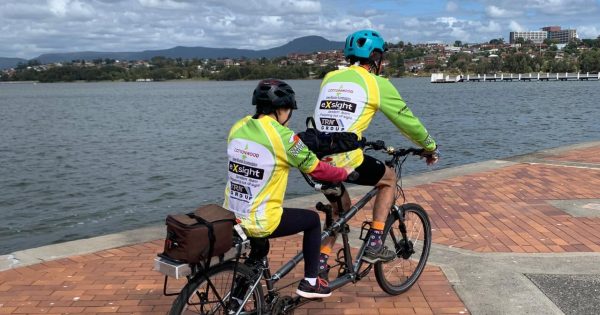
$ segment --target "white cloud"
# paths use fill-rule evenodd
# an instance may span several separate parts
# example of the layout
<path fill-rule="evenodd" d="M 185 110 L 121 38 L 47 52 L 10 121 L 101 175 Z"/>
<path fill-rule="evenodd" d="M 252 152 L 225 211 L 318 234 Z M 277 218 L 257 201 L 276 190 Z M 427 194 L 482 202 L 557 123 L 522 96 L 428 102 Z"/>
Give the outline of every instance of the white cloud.
<path fill-rule="evenodd" d="M 48 0 L 48 10 L 58 17 L 63 18 L 67 17 L 71 19 L 84 19 L 91 18 L 94 12 L 93 8 L 89 5 L 78 0 Z"/>
<path fill-rule="evenodd" d="M 436 23 L 449 24 L 447 25 L 451 27 L 458 21 L 456 18 L 452 17 L 439 17 L 435 19 Z"/>
<path fill-rule="evenodd" d="M 482 25 L 480 29 L 482 31 L 480 32 L 489 33 L 495 33 L 499 34 L 502 32 L 502 28 L 500 24 L 497 22 L 492 20 L 486 25 Z"/>
<path fill-rule="evenodd" d="M 486 13 L 489 17 L 494 18 L 513 18 L 522 14 L 520 13 L 522 12 L 510 10 L 504 9 L 494 5 L 491 5 L 486 7 Z"/>
<path fill-rule="evenodd" d="M 523 31 L 527 31 L 527 29 L 519 24 L 519 23 L 513 20 L 511 20 L 509 24 L 509 32 L 511 31 L 515 31 L 519 32 Z"/>
<path fill-rule="evenodd" d="M 577 29 L 578 37 L 582 39 L 588 38 L 595 39 L 599 36 L 600 36 L 600 27 L 593 25 L 587 25 L 583 26 L 579 26 L 575 29 Z"/>
<path fill-rule="evenodd" d="M 183 1 L 169 0 L 138 0 L 139 4 L 144 7 L 148 8 L 163 9 L 185 9 L 189 7 L 188 3 L 187 3 Z"/>
<path fill-rule="evenodd" d="M 446 11 L 453 13 L 459 10 L 459 6 L 456 2 L 452 1 L 448 1 L 446 5 Z"/>
<path fill-rule="evenodd" d="M 574 15 L 591 12 L 598 12 L 600 4 L 595 0 L 529 0 L 525 2 L 525 7 L 536 10 L 544 14 L 557 15 Z"/>
<path fill-rule="evenodd" d="M 406 19 L 403 21 L 404 25 L 410 28 L 411 27 L 417 27 L 421 25 L 421 23 L 418 18 L 414 17 L 412 17 L 407 19 Z"/>
<path fill-rule="evenodd" d="M 0 56 L 33 58 L 42 53 L 83 50 L 94 51 L 134 51 L 169 48 L 176 46 L 197 46 L 254 49 L 266 49 L 281 45 L 301 36 L 318 35 L 337 41 L 343 41 L 348 34 L 358 29 L 369 28 L 379 30 L 387 41 L 454 43 L 455 39 L 467 42 L 488 42 L 491 38 L 506 37 L 511 30 L 536 30 L 547 25 L 560 25 L 564 28 L 577 27 L 581 37 L 596 37 L 600 24 L 599 2 L 595 0 L 481 0 L 474 1 L 458 0 L 435 0 L 430 2 L 375 0 L 363 2 L 340 0 L 101 0 L 15 0 L 0 2 Z"/>

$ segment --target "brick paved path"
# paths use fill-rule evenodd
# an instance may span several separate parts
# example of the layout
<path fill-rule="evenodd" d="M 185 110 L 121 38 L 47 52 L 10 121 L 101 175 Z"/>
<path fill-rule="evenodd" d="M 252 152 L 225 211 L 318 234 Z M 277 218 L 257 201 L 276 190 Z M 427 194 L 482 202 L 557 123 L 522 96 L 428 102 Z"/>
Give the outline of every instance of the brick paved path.
<path fill-rule="evenodd" d="M 550 200 L 579 200 L 600 199 L 600 146 L 578 151 L 571 151 L 558 155 L 543 157 L 534 164 L 522 163 L 490 171 L 457 177 L 406 189 L 407 201 L 421 204 L 429 211 L 433 224 L 434 243 L 480 252 L 600 252 L 600 217 L 575 217 L 551 205 Z M 152 259 L 161 249 L 162 241 L 157 241 L 112 249 L 0 272 L 0 314 L 88 314 L 99 313 L 164 314 L 168 309 L 174 297 L 162 297 L 162 277 L 152 270 Z M 429 265 L 418 283 L 409 292 L 392 298 L 379 289 L 373 275 L 357 284 L 343 287 L 321 303 L 310 303 L 297 310 L 295 314 L 464 314 L 468 312 L 440 269 Z M 299 250 L 300 237 L 294 236 L 273 241 L 270 259 L 274 268 L 291 257 Z M 356 226 L 370 217 L 370 210 L 362 210 L 350 224 Z M 300 265 L 290 277 L 300 279 L 302 270 Z M 577 163 L 599 167 L 578 168 Z M 572 165 L 559 165 L 569 161 Z"/>
<path fill-rule="evenodd" d="M 480 252 L 600 252 L 600 217 L 575 217 L 551 205 L 548 201 L 557 200 L 579 200 L 600 198 L 600 146 L 583 150 L 572 151 L 562 155 L 545 157 L 549 161 L 565 161 L 595 164 L 599 167 L 594 169 L 555 165 L 533 164 L 520 164 L 495 170 L 467 176 L 462 176 L 428 185 L 412 188 L 409 193 L 409 199 L 423 204 L 426 209 L 431 209 L 430 215 L 435 229 L 433 242 Z"/>
<path fill-rule="evenodd" d="M 151 271 L 153 258 L 161 250 L 162 240 L 102 251 L 92 254 L 72 257 L 6 271 L 0 273 L 0 314 L 83 314 L 112 313 L 137 314 L 166 314 L 174 298 L 162 296 L 163 279 L 157 272 Z M 428 267 L 417 285 L 405 294 L 392 298 L 380 290 L 373 275 L 355 285 L 349 285 L 337 291 L 322 303 L 317 302 L 303 306 L 295 314 L 453 314 L 466 313 L 464 306 L 447 281 L 440 269 L 435 267 Z M 301 240 L 297 237 L 287 237 L 272 242 L 271 264 L 275 269 L 284 261 L 289 259 L 301 248 Z M 302 272 L 302 266 L 298 266 L 290 277 L 300 279 Z M 173 288 L 177 288 L 177 283 L 173 282 Z"/>

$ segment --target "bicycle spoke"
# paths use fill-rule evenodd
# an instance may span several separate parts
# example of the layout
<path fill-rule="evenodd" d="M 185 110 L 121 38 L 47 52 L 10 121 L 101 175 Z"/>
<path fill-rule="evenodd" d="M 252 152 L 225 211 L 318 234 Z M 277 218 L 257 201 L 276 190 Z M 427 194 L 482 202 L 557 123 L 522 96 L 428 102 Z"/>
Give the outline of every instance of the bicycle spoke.
<path fill-rule="evenodd" d="M 395 269 L 400 269 L 403 271 L 399 274 L 402 275 L 398 278 L 408 278 L 405 271 L 408 269 L 404 267 L 407 264 L 412 265 L 418 263 L 413 260 L 408 260 L 400 259 L 398 263 L 392 266 L 387 266 L 391 268 L 386 272 L 386 278 L 390 277 L 393 275 L 391 274 L 395 272 Z M 408 274 L 412 274 L 412 271 Z M 411 270 L 415 270 L 413 269 L 415 268 L 411 269 Z"/>
<path fill-rule="evenodd" d="M 391 218 L 392 222 L 389 222 L 385 232 L 385 245 L 389 248 L 394 248 L 397 255 L 396 259 L 385 263 L 380 263 L 376 264 L 375 269 L 377 280 L 381 288 L 386 292 L 390 294 L 399 294 L 409 289 L 416 281 L 422 272 L 424 268 L 428 255 L 430 246 L 430 232 L 428 232 L 430 227 L 426 214 L 423 209 L 416 205 L 412 204 L 409 206 L 403 206 L 405 211 L 403 221 L 399 223 L 398 218 Z M 406 231 L 405 237 L 401 232 L 401 230 Z"/>
<path fill-rule="evenodd" d="M 210 275 L 210 284 L 205 278 L 188 285 L 194 286 L 185 297 L 179 296 L 185 300 L 181 301 L 180 305 L 176 312 L 171 314 L 184 314 L 219 315 L 226 314 L 230 307 L 233 299 L 231 290 L 233 281 L 234 269 L 232 264 L 225 267 L 220 268 Z M 263 296 L 258 289 L 251 292 L 247 303 L 243 305 L 241 314 L 256 314 L 260 312 L 260 300 Z M 239 277 L 244 277 L 240 279 L 249 279 L 250 277 L 246 268 L 243 273 L 238 270 L 235 282 Z M 234 305 L 235 311 L 239 308 Z M 246 294 L 246 292 L 240 292 L 240 294 Z M 242 295 L 241 299 L 245 298 Z"/>

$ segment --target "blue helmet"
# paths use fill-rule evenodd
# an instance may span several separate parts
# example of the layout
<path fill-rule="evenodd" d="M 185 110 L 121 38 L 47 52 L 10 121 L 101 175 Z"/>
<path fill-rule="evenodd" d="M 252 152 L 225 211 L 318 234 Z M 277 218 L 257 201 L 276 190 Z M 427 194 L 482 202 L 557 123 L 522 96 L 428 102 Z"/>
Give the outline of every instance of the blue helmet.
<path fill-rule="evenodd" d="M 377 50 L 383 53 L 386 49 L 384 40 L 378 32 L 373 30 L 360 30 L 349 35 L 346 39 L 344 50 L 344 56 L 347 58 L 354 56 L 360 58 L 368 59 L 373 51 Z"/>

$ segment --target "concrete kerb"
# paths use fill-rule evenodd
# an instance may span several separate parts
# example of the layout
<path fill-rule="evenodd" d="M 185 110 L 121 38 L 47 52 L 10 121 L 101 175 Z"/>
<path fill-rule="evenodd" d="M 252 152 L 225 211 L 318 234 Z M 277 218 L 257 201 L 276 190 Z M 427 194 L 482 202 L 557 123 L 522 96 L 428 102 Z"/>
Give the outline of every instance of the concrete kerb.
<path fill-rule="evenodd" d="M 156 240 L 164 236 L 165 232 L 164 226 L 153 226 L 90 238 L 49 245 L 36 248 L 17 251 L 7 255 L 0 256 L 0 271 L 16 268 L 77 255 L 89 254 L 103 250 Z"/>
<path fill-rule="evenodd" d="M 156 240 L 164 237 L 164 225 L 148 227 L 112 234 L 72 241 L 23 250 L 0 256 L 0 271 L 16 268 L 71 256 L 92 253 L 102 250 Z M 492 160 L 450 168 L 443 169 L 403 178 L 403 186 L 407 188 L 468 174 L 495 169 L 515 164 L 514 162 Z M 314 194 L 287 200 L 285 205 L 291 207 L 312 208 L 317 201 L 327 201 L 322 194 Z M 366 193 L 370 187 L 352 186 L 348 188 L 352 196 L 360 196 Z"/>

